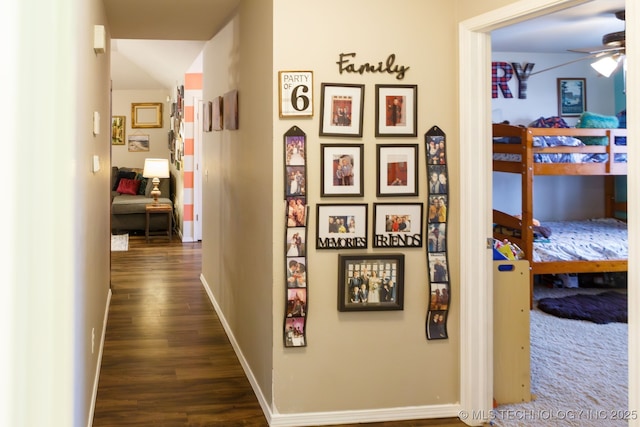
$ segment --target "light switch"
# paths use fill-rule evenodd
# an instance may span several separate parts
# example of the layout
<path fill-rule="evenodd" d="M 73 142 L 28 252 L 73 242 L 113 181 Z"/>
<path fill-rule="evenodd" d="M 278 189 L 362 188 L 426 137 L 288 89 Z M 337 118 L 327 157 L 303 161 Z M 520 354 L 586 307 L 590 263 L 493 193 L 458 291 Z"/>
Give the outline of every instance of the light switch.
<path fill-rule="evenodd" d="M 95 53 L 99 53 L 100 54 L 105 53 L 106 45 L 106 38 L 105 27 L 102 25 L 94 25 L 94 49 Z"/>
<path fill-rule="evenodd" d="M 94 173 L 99 171 L 100 169 L 100 159 L 98 155 L 94 155 L 93 158 L 93 171 Z"/>
<path fill-rule="evenodd" d="M 98 135 L 100 132 L 100 116 L 99 112 L 94 112 L 93 115 L 93 133 L 94 135 Z"/>

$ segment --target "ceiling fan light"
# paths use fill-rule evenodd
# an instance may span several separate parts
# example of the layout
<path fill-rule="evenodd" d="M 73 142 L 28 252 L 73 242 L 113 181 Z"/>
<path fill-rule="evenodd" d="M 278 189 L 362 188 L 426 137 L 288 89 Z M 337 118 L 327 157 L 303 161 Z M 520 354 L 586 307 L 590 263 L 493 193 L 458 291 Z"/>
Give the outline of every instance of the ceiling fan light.
<path fill-rule="evenodd" d="M 595 70 L 601 75 L 605 77 L 610 77 L 617 68 L 619 64 L 621 57 L 620 55 L 615 55 L 611 56 L 607 56 L 603 57 L 592 63 L 591 62 L 591 67 Z"/>

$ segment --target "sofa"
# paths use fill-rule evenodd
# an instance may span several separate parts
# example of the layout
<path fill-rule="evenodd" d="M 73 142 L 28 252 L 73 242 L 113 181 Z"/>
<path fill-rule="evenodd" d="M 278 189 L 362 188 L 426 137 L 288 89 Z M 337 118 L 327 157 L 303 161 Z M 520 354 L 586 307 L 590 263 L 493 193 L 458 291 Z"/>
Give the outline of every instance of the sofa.
<path fill-rule="evenodd" d="M 153 188 L 152 179 L 143 178 L 141 168 L 114 167 L 112 167 L 111 182 L 111 232 L 116 235 L 125 232 L 145 232 L 146 224 L 146 205 L 154 202 L 153 197 L 149 194 Z M 164 204 L 170 204 L 173 208 L 172 178 L 161 178 L 159 186 L 161 193 L 158 202 Z M 166 230 L 168 225 L 168 219 L 166 215 L 150 215 L 149 231 L 160 230 Z"/>

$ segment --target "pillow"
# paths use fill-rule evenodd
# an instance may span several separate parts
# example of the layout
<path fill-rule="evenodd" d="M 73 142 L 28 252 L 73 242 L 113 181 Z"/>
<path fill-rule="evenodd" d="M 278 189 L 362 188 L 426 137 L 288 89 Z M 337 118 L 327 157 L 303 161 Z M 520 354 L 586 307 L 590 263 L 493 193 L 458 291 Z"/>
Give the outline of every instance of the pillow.
<path fill-rule="evenodd" d="M 141 182 L 140 183 L 139 189 L 137 194 L 140 195 L 145 195 L 147 184 L 147 178 L 143 177 L 142 173 L 137 173 L 135 179 Z"/>
<path fill-rule="evenodd" d="M 136 173 L 131 171 L 118 171 L 112 190 L 116 192 L 118 187 L 121 179 L 135 179 L 136 175 Z"/>
<path fill-rule="evenodd" d="M 577 124 L 576 128 L 617 128 L 619 124 L 619 119 L 615 116 L 610 116 L 602 115 L 585 111 L 581 116 Z M 584 144 L 589 145 L 608 145 L 608 137 L 580 137 Z"/>
<path fill-rule="evenodd" d="M 124 178 L 120 179 L 118 187 L 116 191 L 121 194 L 137 195 L 138 193 L 141 181 L 133 179 Z"/>
<path fill-rule="evenodd" d="M 528 127 L 545 128 L 569 128 L 569 125 L 560 117 L 556 116 L 552 116 L 547 118 L 541 117 L 534 121 L 529 124 Z"/>

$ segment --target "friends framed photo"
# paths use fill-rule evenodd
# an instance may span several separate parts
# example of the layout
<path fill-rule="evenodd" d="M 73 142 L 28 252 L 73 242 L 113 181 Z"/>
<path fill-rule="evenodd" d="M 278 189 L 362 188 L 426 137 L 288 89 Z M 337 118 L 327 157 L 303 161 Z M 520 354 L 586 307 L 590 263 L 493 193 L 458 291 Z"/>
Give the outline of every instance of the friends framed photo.
<path fill-rule="evenodd" d="M 321 88 L 321 97 L 320 136 L 362 137 L 364 97 L 364 85 L 352 84 L 342 84 L 322 83 Z"/>
<path fill-rule="evenodd" d="M 373 248 L 388 247 L 401 247 L 405 248 L 414 247 L 419 248 L 423 246 L 422 228 L 423 218 L 423 203 L 374 203 L 374 219 Z"/>
<path fill-rule="evenodd" d="M 338 311 L 372 311 L 403 310 L 404 294 L 404 254 L 363 254 L 361 255 L 339 255 L 338 298 Z"/>

